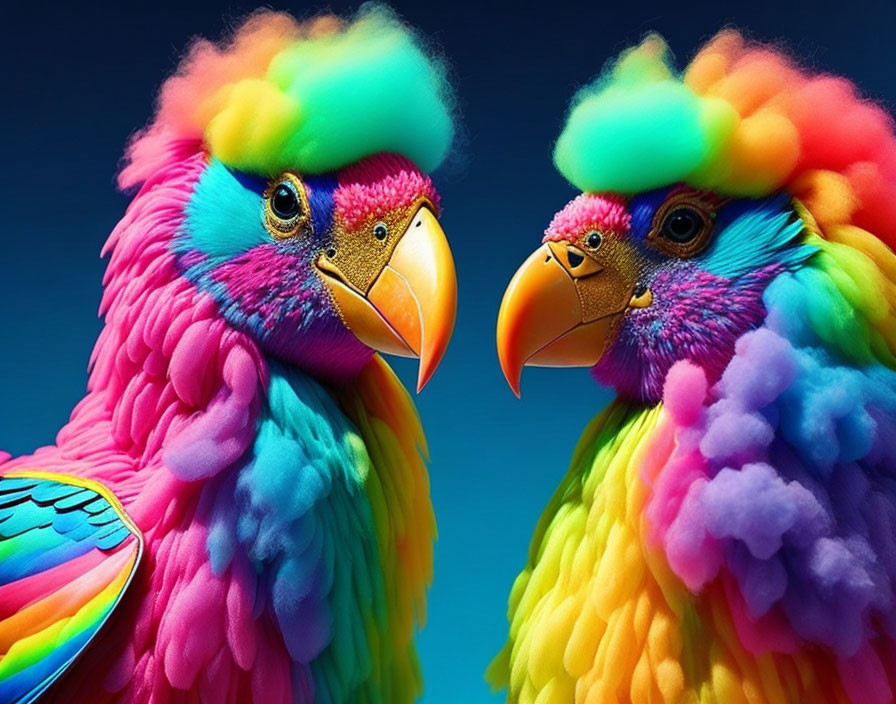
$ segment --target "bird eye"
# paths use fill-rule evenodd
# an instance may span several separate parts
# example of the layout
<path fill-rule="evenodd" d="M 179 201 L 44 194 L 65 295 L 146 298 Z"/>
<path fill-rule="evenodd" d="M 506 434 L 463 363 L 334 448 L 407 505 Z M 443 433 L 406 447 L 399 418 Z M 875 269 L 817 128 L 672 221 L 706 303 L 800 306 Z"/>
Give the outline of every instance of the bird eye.
<path fill-rule="evenodd" d="M 388 234 L 388 229 L 387 225 L 383 222 L 379 222 L 374 226 L 373 231 L 374 235 L 378 240 L 383 241 L 385 240 Z"/>
<path fill-rule="evenodd" d="M 284 220 L 288 220 L 298 215 L 300 211 L 300 206 L 298 198 L 291 188 L 281 183 L 275 190 L 271 198 L 271 207 L 274 214 L 279 218 Z"/>
<path fill-rule="evenodd" d="M 276 239 L 285 239 L 293 236 L 308 223 L 309 218 L 306 204 L 307 200 L 304 185 L 299 178 L 292 174 L 286 174 L 271 185 L 265 195 L 265 219 L 268 230 Z"/>
<path fill-rule="evenodd" d="M 704 225 L 704 219 L 700 213 L 688 207 L 679 207 L 671 211 L 664 220 L 661 231 L 662 236 L 678 244 L 685 244 L 694 240 L 700 233 Z"/>
<path fill-rule="evenodd" d="M 599 232 L 595 231 L 591 231 L 585 238 L 585 242 L 586 246 L 590 249 L 595 250 L 599 248 L 602 242 L 602 236 Z"/>
<path fill-rule="evenodd" d="M 709 195 L 702 192 L 688 190 L 672 194 L 655 213 L 652 227 L 647 238 L 648 243 L 664 254 L 681 258 L 692 257 L 704 251 L 711 241 L 712 226 L 716 203 Z"/>

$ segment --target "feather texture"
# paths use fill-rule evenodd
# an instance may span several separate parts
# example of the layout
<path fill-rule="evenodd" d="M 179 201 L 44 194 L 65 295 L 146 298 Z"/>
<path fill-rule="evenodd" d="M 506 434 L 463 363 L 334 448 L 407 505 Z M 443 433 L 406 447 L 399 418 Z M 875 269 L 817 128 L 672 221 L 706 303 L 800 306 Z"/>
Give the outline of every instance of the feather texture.
<path fill-rule="evenodd" d="M 490 667 L 489 678 L 494 686 L 507 686 L 511 702 L 562 704 L 573 701 L 589 704 L 656 701 L 667 703 L 717 701 L 748 704 L 760 695 L 762 701 L 850 702 L 836 675 L 833 660 L 815 653 L 765 653 L 758 657 L 741 643 L 729 607 L 725 579 L 693 594 L 670 570 L 661 549 L 650 540 L 644 514 L 649 484 L 675 451 L 671 423 L 662 407 L 641 410 L 614 403 L 585 430 L 568 474 L 543 515 L 532 541 L 529 564 L 513 585 L 509 609 L 511 625 L 509 642 Z"/>
<path fill-rule="evenodd" d="M 425 446 L 413 404 L 390 370 L 343 320 L 318 264 L 320 256 L 354 257 L 355 234 L 382 219 L 407 226 L 422 202 L 439 203 L 431 181 L 422 171 L 442 163 L 453 135 L 450 92 L 440 63 L 387 7 L 367 6 L 348 22 L 326 15 L 301 24 L 286 14 L 258 11 L 218 45 L 198 39 L 160 93 L 156 115 L 128 148 L 118 184 L 139 190 L 103 250 L 110 257 L 100 310 L 106 321 L 91 358 L 88 392 L 52 445 L 15 460 L 0 452 L 0 698 L 30 697 L 48 686 L 47 701 L 183 703 L 410 702 L 423 690 L 413 637 L 425 617 L 425 588 L 431 578 L 434 523 L 426 479 Z M 24 485 L 12 475 L 32 466 L 63 479 Z M 290 231 L 277 202 L 278 176 L 291 184 Z M 60 588 L 34 604 L 23 597 L 44 584 Z M 97 595 L 76 587 L 82 577 L 108 588 Z M 99 638 L 92 639 L 114 604 L 118 607 Z M 31 629 L 21 639 L 15 626 L 26 621 Z M 346 235 L 337 250 L 332 243 L 336 230 Z M 135 543 L 146 548 L 138 570 Z M 92 601 L 72 601 L 71 589 Z"/>
<path fill-rule="evenodd" d="M 74 661 L 98 633 L 115 608 L 131 582 L 142 554 L 142 537 L 115 499 L 102 485 L 34 471 L 0 476 L 0 701 L 22 704 L 35 701 Z"/>

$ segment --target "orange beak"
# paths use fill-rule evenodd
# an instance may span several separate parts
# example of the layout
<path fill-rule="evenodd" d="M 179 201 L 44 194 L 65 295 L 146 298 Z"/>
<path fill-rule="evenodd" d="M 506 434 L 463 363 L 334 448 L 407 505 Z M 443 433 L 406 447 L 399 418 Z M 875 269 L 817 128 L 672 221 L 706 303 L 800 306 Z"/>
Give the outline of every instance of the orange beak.
<path fill-rule="evenodd" d="M 428 207 L 422 206 L 413 217 L 404 233 L 400 235 L 388 259 L 365 292 L 349 283 L 348 278 L 321 258 L 317 264 L 347 327 L 365 344 L 378 351 L 420 359 L 417 387 L 418 393 L 431 377 L 446 351 L 455 324 L 457 301 L 457 284 L 453 259 L 445 236 L 435 216 Z"/>
<path fill-rule="evenodd" d="M 520 378 L 524 366 L 591 367 L 599 361 L 611 341 L 621 317 L 629 307 L 644 307 L 652 301 L 649 289 L 634 295 L 637 284 L 637 265 L 631 249 L 618 241 L 603 244 L 600 251 L 589 252 L 567 242 L 549 242 L 534 252 L 514 275 L 507 288 L 499 312 L 497 326 L 497 349 L 502 370 L 514 394 L 520 396 Z"/>

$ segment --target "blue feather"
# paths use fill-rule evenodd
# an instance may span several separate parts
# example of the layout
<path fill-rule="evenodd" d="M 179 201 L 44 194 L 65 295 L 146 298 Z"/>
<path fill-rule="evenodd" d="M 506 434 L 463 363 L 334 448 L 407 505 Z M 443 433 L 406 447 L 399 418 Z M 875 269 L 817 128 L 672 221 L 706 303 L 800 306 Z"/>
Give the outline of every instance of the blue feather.
<path fill-rule="evenodd" d="M 817 249 L 813 246 L 801 244 L 804 228 L 802 221 L 793 215 L 788 194 L 761 200 L 738 200 L 721 209 L 715 223 L 717 234 L 709 249 L 699 258 L 701 269 L 730 280 L 775 264 L 780 264 L 786 269 L 794 269 L 812 255 Z"/>
<path fill-rule="evenodd" d="M 176 251 L 183 252 L 193 249 L 201 251 L 214 260 L 225 260 L 245 252 L 258 245 L 271 240 L 263 224 L 263 203 L 261 194 L 244 186 L 227 167 L 217 160 L 212 160 L 196 184 L 193 195 L 186 207 L 186 219 L 175 243 Z"/>
<path fill-rule="evenodd" d="M 82 488 L 81 490 L 61 499 L 54 503 L 56 510 L 64 511 L 82 507 L 89 502 L 95 499 L 96 495 L 92 490 Z"/>

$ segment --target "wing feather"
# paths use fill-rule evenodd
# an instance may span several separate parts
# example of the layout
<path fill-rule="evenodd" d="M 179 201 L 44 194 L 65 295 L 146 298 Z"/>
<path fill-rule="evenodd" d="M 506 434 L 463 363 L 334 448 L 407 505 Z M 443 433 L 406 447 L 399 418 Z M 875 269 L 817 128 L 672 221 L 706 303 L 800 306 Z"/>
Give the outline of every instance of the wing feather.
<path fill-rule="evenodd" d="M 28 704 L 41 695 L 77 658 L 103 626 L 131 582 L 143 552 L 142 536 L 109 489 L 95 482 L 37 471 L 0 476 L 0 704 Z"/>

